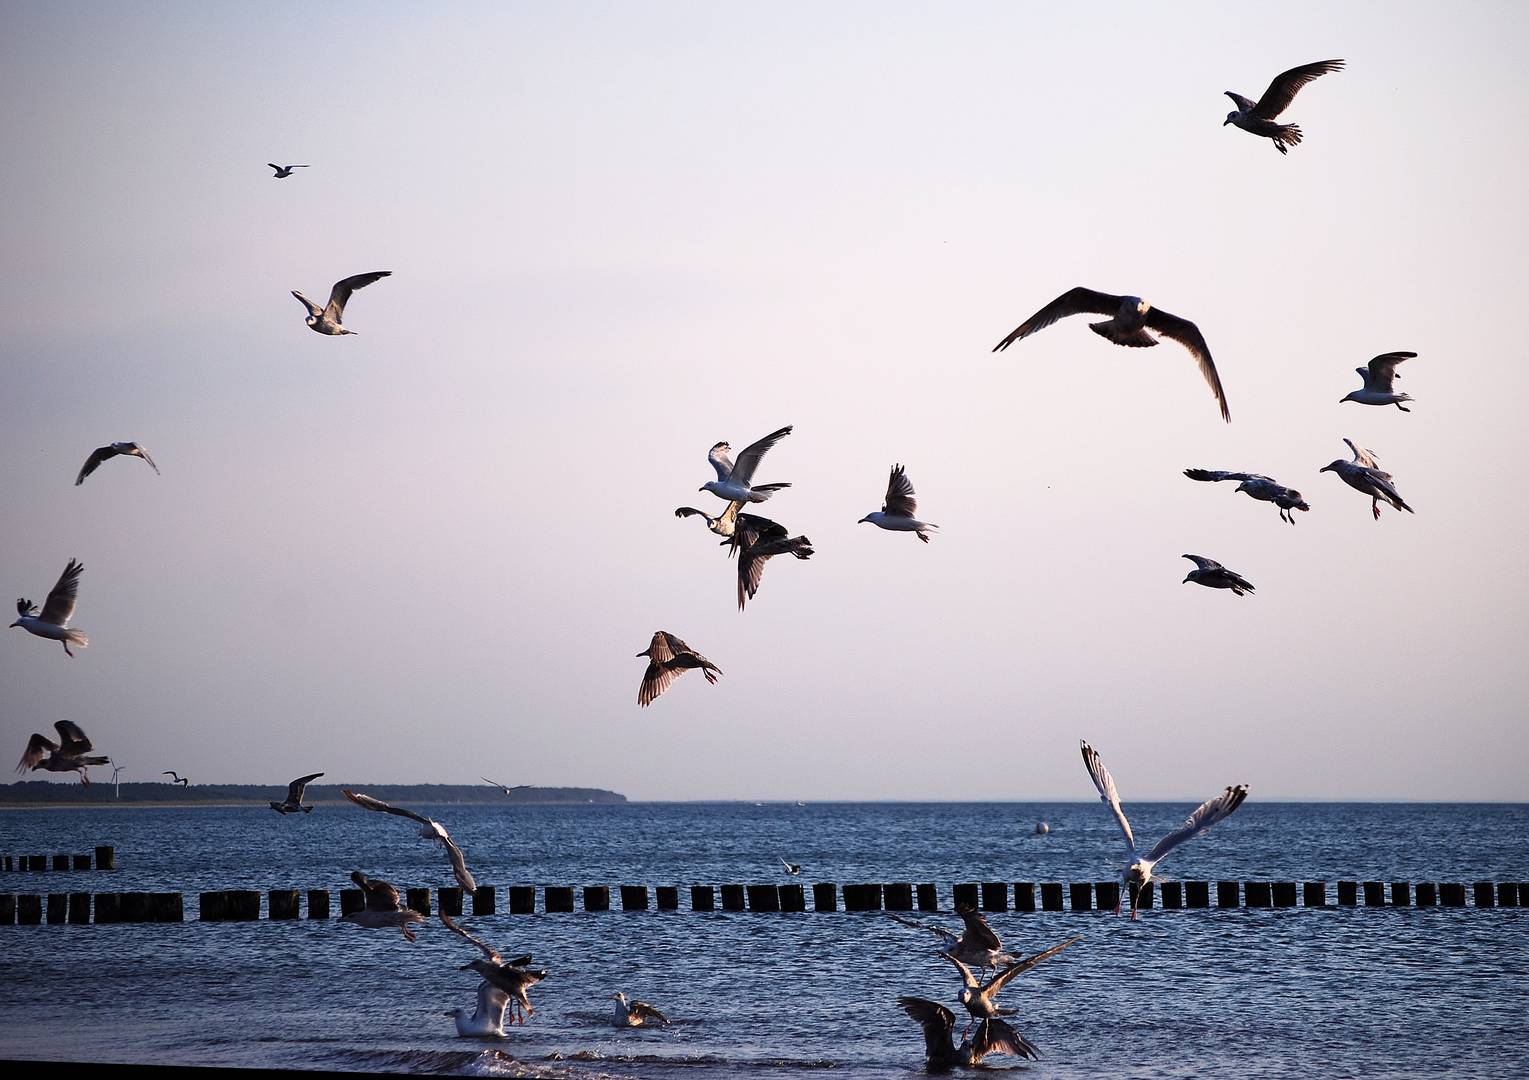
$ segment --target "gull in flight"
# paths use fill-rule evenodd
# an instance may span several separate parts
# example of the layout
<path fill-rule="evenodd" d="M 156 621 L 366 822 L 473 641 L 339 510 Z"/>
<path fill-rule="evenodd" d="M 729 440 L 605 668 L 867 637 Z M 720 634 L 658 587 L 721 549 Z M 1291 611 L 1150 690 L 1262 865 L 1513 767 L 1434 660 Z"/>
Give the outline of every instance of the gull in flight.
<path fill-rule="evenodd" d="M 19 598 L 17 602 L 18 619 L 10 624 L 11 628 L 19 627 L 37 636 L 59 641 L 69 657 L 74 655 L 69 647 L 72 643 L 82 648 L 88 646 L 88 638 L 81 630 L 68 628 L 68 623 L 76 608 L 78 581 L 84 565 L 71 558 L 56 584 L 50 592 L 41 610 L 29 599 Z"/>
<path fill-rule="evenodd" d="M 1345 60 L 1335 59 L 1302 65 L 1277 75 L 1257 103 L 1232 91 L 1223 92 L 1239 107 L 1227 115 L 1223 125 L 1232 124 L 1255 135 L 1269 138 L 1282 155 L 1288 153 L 1288 147 L 1298 144 L 1303 137 L 1298 125 L 1277 123 L 1276 118 L 1289 106 L 1300 89 L 1321 75 L 1342 70 Z"/>
<path fill-rule="evenodd" d="M 800 560 L 807 560 L 815 553 L 807 536 L 789 537 L 787 528 L 769 519 L 751 514 L 738 514 L 733 536 L 722 542 L 730 548 L 729 554 L 738 553 L 737 576 L 737 598 L 740 611 L 744 610 L 746 599 L 753 599 L 759 587 L 765 564 L 776 555 L 789 554 Z"/>
<path fill-rule="evenodd" d="M 354 334 L 351 330 L 344 328 L 341 323 L 344 309 L 353 291 L 362 288 L 392 274 L 390 270 L 353 275 L 334 283 L 327 305 L 322 308 L 298 291 L 293 290 L 291 294 L 308 308 L 306 323 L 312 331 L 332 336 Z"/>
<path fill-rule="evenodd" d="M 480 982 L 477 992 L 477 1002 L 474 1012 L 469 1016 L 465 1009 L 460 1008 L 449 1011 L 444 1015 L 454 1017 L 459 1035 L 469 1037 L 493 1036 L 502 1038 L 505 1011 L 513 999 L 505 990 L 485 978 Z M 461 927 L 442 911 L 439 915 L 441 922 L 451 931 L 483 951 L 491 964 L 500 968 L 509 967 L 522 969 L 532 961 L 530 954 L 518 957 L 506 964 L 500 954 L 481 940 Z M 516 1010 L 511 1012 L 511 1020 L 523 1023 L 525 1018 Z M 523 986 L 516 1003 L 522 1002 L 529 1009 Z M 472 965 L 465 965 L 459 970 L 469 970 Z"/>
<path fill-rule="evenodd" d="M 789 875 L 799 875 L 801 872 L 801 865 L 793 863 L 781 857 L 780 861 L 784 864 L 785 872 Z"/>
<path fill-rule="evenodd" d="M 679 519 L 697 515 L 703 518 L 709 530 L 717 535 L 727 538 L 733 537 L 736 530 L 738 514 L 744 503 L 740 501 L 731 501 L 723 512 L 715 517 L 708 515 L 702 510 L 686 506 L 677 508 L 674 513 Z"/>
<path fill-rule="evenodd" d="M 321 772 L 294 779 L 289 785 L 287 796 L 283 802 L 270 801 L 269 805 L 272 809 L 284 814 L 299 813 L 311 813 L 313 806 L 305 805 L 301 802 L 306 785 L 325 774 Z"/>
<path fill-rule="evenodd" d="M 685 642 L 666 631 L 659 630 L 654 633 L 648 649 L 635 655 L 639 657 L 649 657 L 650 661 L 639 689 L 638 704 L 644 708 L 662 694 L 675 679 L 689 669 L 700 668 L 709 683 L 715 684 L 722 670 L 705 657 L 691 649 Z"/>
<path fill-rule="evenodd" d="M 984 983 L 978 980 L 967 965 L 949 953 L 940 954 L 955 966 L 963 982 L 959 997 L 974 1022 L 1015 1015 L 1019 1010 L 1000 1007 L 996 1004 L 996 996 L 1012 979 L 1081 940 L 1081 936 L 1075 936 L 1060 945 L 1025 959 L 1016 961 Z"/>
<path fill-rule="evenodd" d="M 159 474 L 157 466 L 144 448 L 136 441 L 122 441 L 98 448 L 91 453 L 78 473 L 75 485 L 80 486 L 86 477 L 92 474 L 101 463 L 115 456 L 122 455 L 139 457 L 147 463 Z"/>
<path fill-rule="evenodd" d="M 1336 460 L 1321 468 L 1318 472 L 1333 471 L 1349 486 L 1372 498 L 1372 511 L 1377 522 L 1381 516 L 1380 501 L 1384 500 L 1396 509 L 1414 513 L 1413 509 L 1404 501 L 1395 488 L 1392 474 L 1380 469 L 1372 453 L 1345 437 L 1344 442 L 1349 446 L 1353 454 L 1353 461 Z"/>
<path fill-rule="evenodd" d="M 293 169 L 310 167 L 309 165 L 303 164 L 277 165 L 273 163 L 268 163 L 268 167 L 271 167 L 275 172 L 274 178 L 278 179 L 290 177 Z"/>
<path fill-rule="evenodd" d="M 491 780 L 486 777 L 479 776 L 486 783 L 501 789 L 506 796 L 513 797 L 515 791 L 530 790 L 530 785 L 518 785 L 513 788 Z"/>
<path fill-rule="evenodd" d="M 707 482 L 698 490 L 709 491 L 726 501 L 755 503 L 767 500 L 775 491 L 792 486 L 788 483 L 778 483 L 755 485 L 751 483 L 754 472 L 765 453 L 794 429 L 789 425 L 768 435 L 745 448 L 738 456 L 736 463 L 728 456 L 733 448 L 725 441 L 717 443 L 711 449 L 707 457 L 717 473 L 717 480 Z"/>
<path fill-rule="evenodd" d="M 896 1000 L 910 1018 L 918 1022 L 923 1029 L 927 1063 L 933 1069 L 943 1069 L 955 1066 L 976 1067 L 989 1055 L 1004 1053 L 1031 1059 L 1039 1058 L 1036 1048 L 1004 1021 L 998 1018 L 986 1019 L 977 1024 L 975 1033 L 957 1046 L 953 1037 L 955 1017 L 951 1010 L 938 1003 L 920 997 L 902 996 Z"/>
<path fill-rule="evenodd" d="M 184 787 L 189 785 L 189 778 L 179 776 L 174 770 L 162 772 L 162 775 L 168 775 L 172 777 L 172 783 L 177 784 Z"/>
<path fill-rule="evenodd" d="M 59 742 L 55 743 L 40 733 L 33 733 L 17 767 L 17 773 L 40 770 L 52 772 L 78 772 L 83 784 L 89 785 L 88 766 L 112 764 L 108 756 L 88 756 L 94 746 L 79 726 L 70 721 L 60 719 L 54 725 L 59 734 Z"/>
<path fill-rule="evenodd" d="M 1403 361 L 1417 356 L 1416 352 L 1391 352 L 1374 357 L 1367 366 L 1354 369 L 1363 379 L 1363 388 L 1351 392 L 1338 402 L 1354 401 L 1363 404 L 1383 406 L 1394 404 L 1400 411 L 1411 412 L 1402 402 L 1414 400 L 1409 394 L 1394 391 L 1394 381 L 1398 376 L 1396 368 Z"/>
<path fill-rule="evenodd" d="M 1229 409 L 1224 391 L 1208 347 L 1199 329 L 1194 323 L 1155 307 L 1138 297 L 1106 294 L 1082 287 L 1076 287 L 1063 294 L 1028 319 L 995 346 L 994 351 L 999 351 L 1065 317 L 1085 313 L 1110 315 L 1110 319 L 1089 324 L 1091 330 L 1115 344 L 1130 347 L 1150 347 L 1160 343 L 1148 330 L 1153 330 L 1182 344 L 1195 359 L 1204 378 L 1218 402 L 1223 420 L 1230 422 Z"/>
<path fill-rule="evenodd" d="M 612 999 L 616 1004 L 612 1012 L 612 1021 L 615 1026 L 621 1027 L 669 1026 L 670 1022 L 664 1014 L 654 1007 L 642 1001 L 628 1000 L 624 992 L 618 992 L 612 995 Z"/>
<path fill-rule="evenodd" d="M 532 970 L 527 967 L 532 961 L 531 954 L 523 955 L 506 962 L 498 951 L 457 925 L 443 912 L 440 919 L 450 930 L 471 943 L 485 954 L 485 959 L 471 961 L 459 970 L 473 970 L 479 973 L 486 982 L 505 995 L 514 1005 L 511 1012 L 512 1022 L 524 1024 L 526 1016 L 535 1014 L 526 992 L 528 988 L 546 977 L 547 970 Z M 479 997 L 481 1011 L 484 993 L 480 986 Z M 462 1034 L 462 1022 L 459 1017 L 458 1028 Z"/>
<path fill-rule="evenodd" d="M 371 879 L 358 869 L 350 874 L 351 880 L 363 891 L 364 905 L 362 910 L 342 916 L 343 920 L 365 928 L 398 927 L 406 939 L 413 943 L 418 939 L 410 924 L 422 924 L 428 921 L 423 913 L 404 907 L 397 888 L 390 883 L 377 879 Z"/>
<path fill-rule="evenodd" d="M 1255 500 L 1271 502 L 1279 508 L 1280 518 L 1294 525 L 1292 510 L 1308 512 L 1310 507 L 1299 491 L 1283 486 L 1269 477 L 1253 473 L 1211 470 L 1192 468 L 1184 470 L 1184 475 L 1192 480 L 1210 482 L 1229 480 L 1241 481 L 1235 491 L 1245 493 Z"/>
<path fill-rule="evenodd" d="M 1086 741 L 1081 741 L 1082 757 L 1101 799 L 1112 811 L 1127 843 L 1129 863 L 1122 876 L 1130 900 L 1132 920 L 1138 917 L 1138 892 L 1152 879 L 1154 866 L 1170 851 L 1203 832 L 1235 811 L 1246 800 L 1247 785 L 1228 786 L 1223 793 L 1207 801 L 1190 814 L 1183 826 L 1162 838 L 1145 857 L 1138 853 L 1131 827 L 1123 811 L 1113 778 L 1095 751 Z M 1120 904 L 1118 900 L 1114 913 L 1120 915 Z"/>
<path fill-rule="evenodd" d="M 445 847 L 452 866 L 455 878 L 460 886 L 469 893 L 474 892 L 477 888 L 474 878 L 468 869 L 462 852 L 452 839 L 446 829 L 438 822 L 407 809 L 394 807 L 370 796 L 342 787 L 345 797 L 363 809 L 405 817 L 420 824 L 418 835 L 422 838 L 439 842 Z"/>
<path fill-rule="evenodd" d="M 917 507 L 914 489 L 902 466 L 896 463 L 892 468 L 882 509 L 860 519 L 858 523 L 870 523 L 884 530 L 914 532 L 923 543 L 929 543 L 928 529 L 939 529 L 938 525 L 916 519 Z"/>
<path fill-rule="evenodd" d="M 1185 554 L 1180 557 L 1192 560 L 1197 568 L 1191 571 L 1181 583 L 1194 582 L 1212 588 L 1222 588 L 1231 589 L 1236 596 L 1254 593 L 1254 586 L 1239 574 L 1226 568 L 1217 561 L 1199 555 Z"/>
<path fill-rule="evenodd" d="M 955 911 L 964 921 L 964 931 L 959 935 L 945 928 L 908 919 L 889 912 L 891 918 L 904 925 L 929 932 L 937 936 L 941 941 L 940 954 L 952 956 L 967 964 L 985 970 L 1013 963 L 1020 958 L 1003 950 L 1001 942 L 982 914 L 974 906 L 962 904 Z"/>

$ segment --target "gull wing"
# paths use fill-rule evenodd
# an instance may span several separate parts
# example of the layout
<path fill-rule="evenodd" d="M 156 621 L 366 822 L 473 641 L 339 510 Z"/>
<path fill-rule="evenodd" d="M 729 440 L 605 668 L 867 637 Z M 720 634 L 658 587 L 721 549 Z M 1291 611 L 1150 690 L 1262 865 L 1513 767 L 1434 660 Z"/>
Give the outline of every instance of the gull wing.
<path fill-rule="evenodd" d="M 1001 941 L 988 923 L 984 915 L 974 907 L 964 906 L 957 909 L 957 914 L 962 918 L 966 929 L 961 938 L 968 944 L 983 949 L 996 951 L 1001 949 Z"/>
<path fill-rule="evenodd" d="M 908 927 L 925 931 L 938 936 L 942 942 L 942 949 L 947 950 L 955 948 L 959 941 L 959 935 L 942 927 L 920 922 L 906 918 L 891 912 L 886 912 L 892 919 Z"/>
<path fill-rule="evenodd" d="M 113 446 L 104 446 L 96 449 L 89 455 L 79 472 L 75 483 L 76 487 L 82 484 L 84 479 L 90 475 L 105 461 L 117 455 L 119 451 Z"/>
<path fill-rule="evenodd" d="M 642 1001 L 629 1001 L 628 1006 L 628 1013 L 646 1021 L 655 1021 L 663 1025 L 667 1026 L 670 1022 L 664 1014 L 652 1006 Z"/>
<path fill-rule="evenodd" d="M 903 465 L 895 464 L 891 471 L 882 511 L 885 514 L 912 518 L 916 515 L 917 507 L 914 488 L 906 475 Z"/>
<path fill-rule="evenodd" d="M 1150 307 L 1145 317 L 1145 325 L 1178 342 L 1187 348 L 1196 361 L 1200 371 L 1216 398 L 1224 421 L 1230 422 L 1229 409 L 1221 382 L 1207 345 L 1199 329 L 1193 322 L 1173 315 L 1157 307 Z"/>
<path fill-rule="evenodd" d="M 351 801 L 366 810 L 387 813 L 405 817 L 425 825 L 431 825 L 435 824 L 430 819 L 409 810 L 392 806 L 370 796 L 342 787 L 342 794 Z"/>
<path fill-rule="evenodd" d="M 477 992 L 477 1015 L 488 1020 L 494 1027 L 503 1028 L 504 1014 L 510 1000 L 509 995 L 485 979 L 480 982 Z"/>
<path fill-rule="evenodd" d="M 1244 481 L 1267 481 L 1273 483 L 1271 478 L 1259 474 L 1191 468 L 1184 470 L 1184 475 L 1193 480 L 1199 481 L 1216 482 L 1228 480 Z"/>
<path fill-rule="evenodd" d="M 981 985 L 967 965 L 950 952 L 943 952 L 939 954 L 951 962 L 956 968 L 962 980 L 964 987 L 974 990 L 981 990 Z"/>
<path fill-rule="evenodd" d="M 386 881 L 370 879 L 362 871 L 352 871 L 351 880 L 363 891 L 366 909 L 376 911 L 401 911 L 402 907 L 400 895 L 396 887 Z"/>
<path fill-rule="evenodd" d="M 136 442 L 131 443 L 133 455 L 140 457 L 153 468 L 157 475 L 161 473 L 157 466 L 143 446 Z"/>
<path fill-rule="evenodd" d="M 1016 961 L 994 976 L 982 989 L 982 993 L 990 1000 L 997 995 L 1009 981 L 1083 939 L 1080 935 L 1071 938 L 1057 946 L 1027 958 Z"/>
<path fill-rule="evenodd" d="M 1152 862 L 1158 861 L 1174 848 L 1196 836 L 1235 811 L 1245 800 L 1248 789 L 1246 785 L 1225 788 L 1223 793 L 1205 802 L 1186 819 L 1184 825 L 1160 840 L 1147 857 Z"/>
<path fill-rule="evenodd" d="M 60 749 L 57 745 L 43 735 L 35 732 L 29 740 L 27 747 L 17 766 L 17 772 L 21 773 L 36 766 L 51 752 Z"/>
<path fill-rule="evenodd" d="M 723 479 L 745 486 L 749 485 L 760 461 L 766 452 L 793 430 L 793 425 L 787 425 L 749 445 L 738 456 L 729 476 Z"/>
<path fill-rule="evenodd" d="M 689 651 L 689 647 L 680 639 L 665 631 L 660 630 L 655 633 L 649 647 L 649 657 L 656 662 L 663 663 L 670 661 L 679 653 Z"/>
<path fill-rule="evenodd" d="M 667 667 L 655 658 L 648 666 L 639 689 L 638 702 L 641 707 L 646 707 L 666 690 L 680 673 L 677 669 Z"/>
<path fill-rule="evenodd" d="M 920 1024 L 923 1030 L 927 1057 L 933 1060 L 946 1060 L 954 1054 L 954 1046 L 952 1037 L 955 1021 L 954 1014 L 946 1007 L 930 1000 L 917 997 L 903 996 L 896 1000 L 908 1016 Z"/>
<path fill-rule="evenodd" d="M 1215 569 L 1225 569 L 1222 564 L 1212 559 L 1197 555 L 1185 554 L 1180 557 L 1192 560 L 1200 571 Z M 1084 757 L 1087 758 L 1087 752 Z"/>
<path fill-rule="evenodd" d="M 297 290 L 291 290 L 291 294 L 296 298 L 305 306 L 311 317 L 316 319 L 322 317 L 325 310 Z"/>
<path fill-rule="evenodd" d="M 998 1053 L 1006 1053 L 1033 1060 L 1039 1060 L 1039 1051 L 1003 1019 L 989 1018 L 980 1022 L 972 1042 L 973 1063 L 978 1063 L 986 1056 Z"/>
<path fill-rule="evenodd" d="M 1253 115 L 1264 120 L 1273 120 L 1289 106 L 1300 89 L 1310 82 L 1324 74 L 1342 70 L 1345 60 L 1336 59 L 1310 63 L 1288 70 L 1276 76 L 1254 107 Z"/>
<path fill-rule="evenodd" d="M 1349 446 L 1353 455 L 1353 463 L 1363 468 L 1374 471 L 1390 479 L 1390 474 L 1380 470 L 1378 462 L 1371 452 L 1346 437 L 1342 440 Z"/>
<path fill-rule="evenodd" d="M 1029 318 L 995 346 L 992 351 L 1002 351 L 1015 342 L 1048 326 L 1062 318 L 1081 313 L 1091 313 L 1113 315 L 1117 314 L 1123 297 L 1106 294 L 1082 287 L 1075 287 L 1057 298 Z"/>
<path fill-rule="evenodd" d="M 270 167 L 277 172 L 281 172 L 282 167 L 277 165 L 273 163 L 267 163 L 269 168 Z"/>
<path fill-rule="evenodd" d="M 75 612 L 79 578 L 84 566 L 71 557 L 62 574 L 48 596 L 38 617 L 43 622 L 62 627 L 66 625 Z"/>
<path fill-rule="evenodd" d="M 1238 107 L 1239 111 L 1248 114 L 1255 108 L 1257 103 L 1250 99 L 1231 91 L 1224 91 L 1225 95 L 1231 98 Z"/>
<path fill-rule="evenodd" d="M 1416 352 L 1393 352 L 1377 356 L 1368 362 L 1367 369 L 1359 369 L 1369 389 L 1385 392 L 1393 392 L 1397 365 L 1407 359 L 1416 357 Z"/>
<path fill-rule="evenodd" d="M 439 823 L 434 823 L 437 834 L 437 838 L 441 840 L 445 847 L 452 866 L 454 878 L 462 889 L 469 893 L 475 893 L 477 888 L 475 878 L 466 866 L 464 854 Z"/>
<path fill-rule="evenodd" d="M 325 774 L 321 772 L 302 777 L 294 780 L 289 784 L 288 793 L 288 800 L 294 802 L 300 802 L 307 784 Z"/>
<path fill-rule="evenodd" d="M 1082 757 L 1102 801 L 1109 806 L 1115 816 L 1132 854 L 1136 852 L 1133 834 L 1129 823 L 1123 811 L 1113 778 L 1097 753 L 1086 741 L 1081 741 Z M 1185 556 L 1201 564 L 1202 560 L 1197 556 Z"/>
<path fill-rule="evenodd" d="M 441 922 L 452 932 L 463 938 L 476 947 L 486 955 L 490 961 L 496 964 L 503 964 L 502 955 L 477 937 L 455 923 L 444 911 L 439 911 L 439 917 Z"/>
<path fill-rule="evenodd" d="M 345 307 L 353 291 L 369 285 L 393 273 L 389 271 L 380 271 L 354 275 L 340 280 L 333 285 L 329 300 L 324 312 L 337 322 L 342 315 Z M 312 307 L 311 302 L 304 299 Z M 315 310 L 314 315 L 320 314 Z"/>
<path fill-rule="evenodd" d="M 708 460 L 716 472 L 719 482 L 726 483 L 734 470 L 734 463 L 728 453 L 730 446 L 725 440 L 714 445 L 708 453 Z"/>
<path fill-rule="evenodd" d="M 68 720 L 56 721 L 54 725 L 60 736 L 61 744 L 59 748 L 62 754 L 69 756 L 79 756 L 88 753 L 93 747 L 92 742 L 78 725 Z"/>

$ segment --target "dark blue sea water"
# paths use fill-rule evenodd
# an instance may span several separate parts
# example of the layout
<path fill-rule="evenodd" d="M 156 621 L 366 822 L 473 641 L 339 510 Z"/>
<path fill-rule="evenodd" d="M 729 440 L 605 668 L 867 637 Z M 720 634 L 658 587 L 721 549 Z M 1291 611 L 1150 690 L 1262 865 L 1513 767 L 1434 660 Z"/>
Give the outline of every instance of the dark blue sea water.
<path fill-rule="evenodd" d="M 451 884 L 445 858 L 401 820 L 325 804 L 310 815 L 281 817 L 264 808 L 62 809 L 0 811 L 0 852 L 78 852 L 113 843 L 119 867 L 113 874 L 5 874 L 0 887 L 13 892 L 183 890 L 188 898 L 184 925 L 0 926 L 0 1058 L 590 1078 L 832 1075 L 899 1078 L 923 1073 L 922 1038 L 894 1001 L 906 993 L 944 1001 L 962 1015 L 953 971 L 918 934 L 879 914 L 609 913 L 467 916 L 462 921 L 501 949 L 531 952 L 552 974 L 532 991 L 537 1014 L 504 1040 L 461 1040 L 445 1011 L 472 1004 L 478 976 L 457 968 L 477 954 L 432 922 L 411 946 L 398 933 L 331 922 L 196 923 L 195 894 L 202 889 L 342 888 L 355 867 L 405 886 Z M 1043 1053 L 1037 1064 L 996 1056 L 987 1065 L 1037 1076 L 1501 1076 L 1520 1076 L 1529 1057 L 1529 910 L 1360 909 L 1147 912 L 1138 923 L 1099 913 L 990 914 L 1007 947 L 1032 953 L 1080 933 L 1084 942 L 1019 979 L 1003 993 L 1020 1029 Z M 554 807 L 418 806 L 450 827 L 482 884 L 672 884 L 786 881 L 777 856 L 804 864 L 803 882 L 937 882 L 946 908 L 954 881 L 1097 881 L 1117 875 L 1123 847 L 1108 812 L 1098 804 L 642 804 Z M 1250 804 L 1164 861 L 1162 876 L 1188 879 L 1529 881 L 1529 805 Z M 619 1031 L 608 1025 L 608 996 L 617 989 L 660 1006 L 677 1022 L 667 1031 Z M 1138 837 L 1154 837 L 1181 823 L 1189 804 L 1128 805 Z M 1038 819 L 1050 821 L 1051 835 L 1032 835 Z M 960 926 L 950 914 L 919 917 Z"/>

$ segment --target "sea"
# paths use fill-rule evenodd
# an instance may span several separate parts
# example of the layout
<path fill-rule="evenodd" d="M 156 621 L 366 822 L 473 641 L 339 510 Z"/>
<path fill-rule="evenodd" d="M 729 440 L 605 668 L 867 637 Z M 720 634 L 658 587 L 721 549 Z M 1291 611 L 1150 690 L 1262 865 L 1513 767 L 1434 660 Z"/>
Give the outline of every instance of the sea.
<path fill-rule="evenodd" d="M 1095 803 L 740 803 L 525 806 L 418 805 L 458 839 L 480 883 L 500 886 L 499 914 L 459 920 L 507 955 L 528 951 L 549 976 L 531 991 L 536 1013 L 501 1039 L 459 1038 L 448 1011 L 473 1005 L 479 976 L 459 968 L 478 953 L 432 920 L 412 945 L 397 932 L 328 921 L 199 923 L 197 892 L 220 889 L 327 888 L 337 894 L 355 868 L 405 887 L 453 884 L 444 854 L 404 820 L 331 803 L 288 817 L 261 807 L 65 808 L 0 810 L 0 852 L 48 854 L 115 846 L 116 871 L 1 875 L 0 891 L 183 891 L 187 904 L 183 924 L 0 926 L 0 1059 L 523 1077 L 646 1078 L 910 1077 L 925 1074 L 923 1036 L 895 999 L 917 995 L 947 1004 L 965 1025 L 957 975 L 927 935 L 880 913 L 691 913 L 689 884 L 936 882 L 943 911 L 913 917 L 957 930 L 950 887 L 960 881 L 1108 881 L 1122 869 L 1123 842 L 1107 809 Z M 1364 908 L 1146 911 L 1137 922 L 1105 912 L 991 912 L 988 920 L 1009 949 L 1033 954 L 1080 934 L 1082 941 L 1013 981 L 999 999 L 1042 1058 L 989 1057 L 983 1069 L 1039 1077 L 1521 1077 L 1529 1066 L 1529 908 Z M 1162 862 L 1164 880 L 1327 880 L 1333 902 L 1336 880 L 1529 882 L 1529 804 L 1309 804 L 1254 801 Z M 681 911 L 510 915 L 504 886 L 607 885 L 634 885 L 681 885 Z M 652 1003 L 673 1020 L 669 1028 L 617 1030 L 609 1020 L 615 991 Z M 1191 804 L 1129 804 L 1138 838 L 1156 838 L 1182 822 Z M 787 878 L 781 857 L 802 865 L 800 878 Z"/>

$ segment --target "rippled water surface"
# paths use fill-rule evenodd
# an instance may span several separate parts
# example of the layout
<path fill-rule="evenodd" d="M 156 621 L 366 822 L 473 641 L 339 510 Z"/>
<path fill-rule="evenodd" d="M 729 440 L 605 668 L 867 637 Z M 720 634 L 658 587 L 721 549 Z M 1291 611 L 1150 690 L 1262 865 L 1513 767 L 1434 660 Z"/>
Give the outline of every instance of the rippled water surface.
<path fill-rule="evenodd" d="M 505 1040 L 461 1040 L 445 1011 L 472 1004 L 478 976 L 457 969 L 476 954 L 432 922 L 412 946 L 396 933 L 328 922 L 196 923 L 195 894 L 202 889 L 341 888 L 355 867 L 405 886 L 450 884 L 445 858 L 400 820 L 326 804 L 310 815 L 281 817 L 264 808 L 68 809 L 0 811 L 0 852 L 85 852 L 101 842 L 116 845 L 119 869 L 109 874 L 5 874 L 0 886 L 14 892 L 176 890 L 186 893 L 188 921 L 179 925 L 3 926 L 0 1057 L 125 1062 L 577 1077 L 789 1076 L 826 1070 L 853 1077 L 922 1075 L 922 1038 L 894 1002 L 903 993 L 940 999 L 961 1014 L 954 971 L 918 935 L 882 915 L 653 912 L 469 916 L 462 920 L 499 947 L 531 952 L 552 974 L 532 992 L 537 1014 Z M 1104 913 L 992 913 L 990 921 L 1008 946 L 1029 953 L 1082 933 L 1084 941 L 1005 989 L 1018 1028 L 1042 1050 L 1038 1064 L 995 1056 L 988 1066 L 1043 1076 L 1274 1076 L 1519 1075 L 1528 1056 L 1529 910 L 1360 909 L 1148 912 L 1137 924 Z M 945 908 L 954 881 L 1101 881 L 1117 874 L 1121 840 L 1101 805 L 1083 804 L 642 804 L 559 807 L 418 806 L 450 827 L 482 884 L 645 885 L 785 881 L 778 855 L 804 864 L 803 881 L 936 882 Z M 1247 804 L 1234 817 L 1169 857 L 1162 871 L 1188 879 L 1529 881 L 1529 806 Z M 619 989 L 663 1007 L 676 1022 L 668 1031 L 618 1031 L 607 1024 L 609 994 Z M 1155 836 L 1183 821 L 1188 804 L 1129 806 L 1138 836 Z M 1048 837 L 1031 834 L 1042 817 L 1054 827 Z M 921 917 L 959 927 L 950 914 Z"/>

